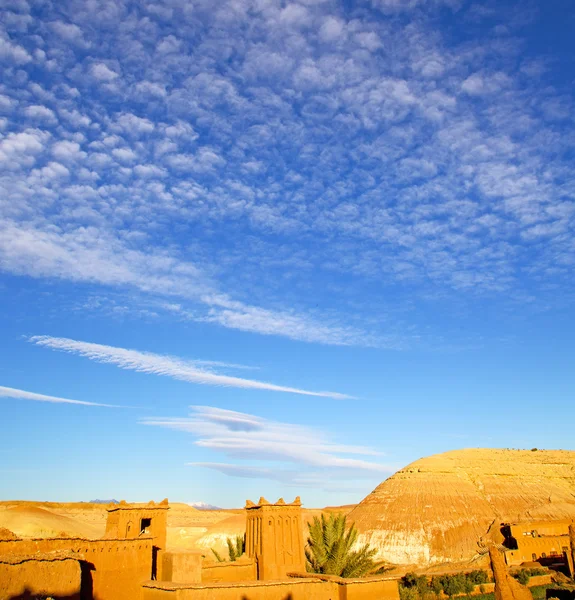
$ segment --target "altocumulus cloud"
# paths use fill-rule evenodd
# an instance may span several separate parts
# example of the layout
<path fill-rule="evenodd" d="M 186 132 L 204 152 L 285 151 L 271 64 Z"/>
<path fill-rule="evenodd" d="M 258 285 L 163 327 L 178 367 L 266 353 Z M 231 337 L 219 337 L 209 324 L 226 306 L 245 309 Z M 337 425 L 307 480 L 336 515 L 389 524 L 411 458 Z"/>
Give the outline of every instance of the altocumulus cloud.
<path fill-rule="evenodd" d="M 29 341 L 37 345 L 82 356 L 101 363 L 112 364 L 124 369 L 145 373 L 171 377 L 180 380 L 198 384 L 263 390 L 337 399 L 348 399 L 353 397 L 335 392 L 321 391 L 312 391 L 217 373 L 207 367 L 225 364 L 214 361 L 191 361 L 168 355 L 164 355 L 63 338 L 44 336 L 32 336 Z"/>
<path fill-rule="evenodd" d="M 553 61 L 523 51 L 530 44 L 524 24 L 535 14 L 513 2 L 475 3 L 456 0 L 375 0 L 355 6 L 331 0 L 304 3 L 248 0 L 131 2 L 84 3 L 70 0 L 44 4 L 21 0 L 1 6 L 0 55 L 6 66 L 0 93 L 0 269 L 13 274 L 88 284 L 100 291 L 112 288 L 133 299 L 135 292 L 181 302 L 189 318 L 240 331 L 326 344 L 404 347 L 416 339 L 417 315 L 400 325 L 385 316 L 415 295 L 471 302 L 479 295 L 524 311 L 553 303 L 573 292 L 575 203 L 572 183 L 573 98 L 571 80 L 554 70 Z"/>

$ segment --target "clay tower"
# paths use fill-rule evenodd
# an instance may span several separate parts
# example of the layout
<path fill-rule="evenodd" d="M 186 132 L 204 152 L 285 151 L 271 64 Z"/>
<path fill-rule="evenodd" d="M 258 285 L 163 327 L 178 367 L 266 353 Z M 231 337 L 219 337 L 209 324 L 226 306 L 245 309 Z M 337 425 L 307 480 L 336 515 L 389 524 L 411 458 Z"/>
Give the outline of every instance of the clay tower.
<path fill-rule="evenodd" d="M 292 504 L 286 504 L 283 499 L 279 499 L 274 505 L 261 497 L 257 505 L 248 500 L 245 507 L 247 513 L 246 536 L 246 554 L 251 558 L 255 558 L 257 566 L 257 579 L 262 580 L 285 579 L 290 572 L 305 572 L 305 560 L 302 530 L 301 501 L 298 496 Z"/>
<path fill-rule="evenodd" d="M 166 547 L 168 498 L 157 504 L 152 501 L 147 504 L 129 504 L 122 500 L 119 504 L 111 505 L 107 508 L 108 514 L 105 535 L 106 539 L 133 539 L 143 537 L 153 537 L 153 554 L 151 579 L 161 579 L 162 554 Z"/>

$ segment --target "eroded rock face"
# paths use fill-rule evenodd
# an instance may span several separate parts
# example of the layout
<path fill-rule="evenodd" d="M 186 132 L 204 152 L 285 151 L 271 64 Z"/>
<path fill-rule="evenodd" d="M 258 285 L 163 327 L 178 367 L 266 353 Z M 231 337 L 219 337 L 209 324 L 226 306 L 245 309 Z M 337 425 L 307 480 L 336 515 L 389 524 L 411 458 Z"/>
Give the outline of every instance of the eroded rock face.
<path fill-rule="evenodd" d="M 380 485 L 349 514 L 348 520 L 357 524 L 361 543 L 367 542 L 378 548 L 380 557 L 393 563 L 425 566 L 432 563 L 468 561 L 477 554 L 479 539 L 501 542 L 500 524 L 504 522 L 575 518 L 575 451 L 532 451 L 481 449 L 469 449 L 449 452 L 421 459 L 401 470 Z"/>
<path fill-rule="evenodd" d="M 571 576 L 574 577 L 575 575 L 575 524 L 571 524 L 569 527 L 570 546 L 571 558 Z"/>
<path fill-rule="evenodd" d="M 533 598 L 531 593 L 527 587 L 522 585 L 510 575 L 506 565 L 502 553 L 493 546 L 489 548 L 489 552 L 495 585 L 495 600 L 532 600 Z"/>

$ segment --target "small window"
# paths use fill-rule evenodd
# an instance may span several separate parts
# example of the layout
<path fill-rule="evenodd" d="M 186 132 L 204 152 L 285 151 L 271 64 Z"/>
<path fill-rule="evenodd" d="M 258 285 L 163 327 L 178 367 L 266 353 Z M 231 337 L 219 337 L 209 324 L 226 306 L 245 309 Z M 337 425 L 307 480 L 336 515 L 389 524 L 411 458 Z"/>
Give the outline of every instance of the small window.
<path fill-rule="evenodd" d="M 537 561 L 537 557 L 536 553 L 532 553 L 532 561 L 535 562 Z"/>
<path fill-rule="evenodd" d="M 151 523 L 151 518 L 142 518 L 141 521 L 140 531 L 140 535 L 144 534 L 148 534 L 150 533 Z"/>

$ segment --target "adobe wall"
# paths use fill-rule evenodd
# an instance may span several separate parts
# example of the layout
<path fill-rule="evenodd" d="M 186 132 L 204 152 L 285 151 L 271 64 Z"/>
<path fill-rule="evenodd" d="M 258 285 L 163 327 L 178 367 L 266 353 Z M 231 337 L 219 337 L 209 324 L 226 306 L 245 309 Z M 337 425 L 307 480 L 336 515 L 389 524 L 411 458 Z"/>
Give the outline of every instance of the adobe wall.
<path fill-rule="evenodd" d="M 360 578 L 344 578 L 333 575 L 327 575 L 311 573 L 290 573 L 289 576 L 300 580 L 302 579 L 319 580 L 326 583 L 326 600 L 333 598 L 333 594 L 340 600 L 399 600 L 399 590 L 398 579 L 384 576 L 379 576 Z"/>
<path fill-rule="evenodd" d="M 510 525 L 511 534 L 517 539 L 518 543 L 525 533 L 537 532 L 538 536 L 559 536 L 566 535 L 572 520 L 565 519 L 559 520 L 545 521 L 527 521 L 518 523 L 514 523 Z"/>
<path fill-rule="evenodd" d="M 27 540 L 0 540 L 0 557 L 10 555 L 20 555 L 33 556 L 34 554 L 58 551 L 70 551 L 72 557 L 75 553 L 80 561 L 84 561 L 89 572 L 84 574 L 86 585 L 91 585 L 94 598 L 98 600 L 139 600 L 141 596 L 141 584 L 151 578 L 153 538 L 149 537 L 131 540 L 113 540 L 109 539 L 91 540 L 72 538 L 54 538 Z"/>
<path fill-rule="evenodd" d="M 243 557 L 234 562 L 222 563 L 210 563 L 202 565 L 201 574 L 200 582 L 204 583 L 211 583 L 249 581 L 255 581 L 257 577 L 256 563 L 254 559 Z M 179 581 L 192 582 L 188 579 Z"/>
<path fill-rule="evenodd" d="M 201 552 L 195 551 L 170 551 L 163 554 L 162 581 L 175 582 L 200 583 L 202 580 L 202 567 L 203 557 Z"/>
<path fill-rule="evenodd" d="M 338 577 L 307 574 L 303 577 L 291 578 L 285 581 L 257 581 L 229 584 L 222 583 L 206 584 L 172 584 L 161 582 L 149 582 L 143 585 L 143 600 L 212 600 L 216 598 L 220 600 L 283 600 L 287 598 L 291 600 L 399 600 L 399 590 L 397 580 L 378 578 L 356 579 L 345 579 Z"/>
<path fill-rule="evenodd" d="M 77 560 L 72 558 L 39 555 L 35 557 L 5 557 L 0 557 L 0 600 L 8 600 L 27 594 L 31 597 L 40 596 L 52 596 L 65 597 L 69 600 L 80 600 L 81 574 L 80 564 Z"/>
<path fill-rule="evenodd" d="M 166 549 L 167 523 L 167 512 L 170 508 L 167 498 L 157 504 L 153 501 L 146 504 L 133 503 L 129 504 L 123 500 L 118 504 L 109 505 L 104 538 L 132 540 L 150 536 L 154 538 L 152 550 L 155 576 L 158 580 L 162 580 L 163 554 Z M 143 520 L 150 521 L 143 530 Z"/>
<path fill-rule="evenodd" d="M 526 536 L 517 540 L 518 544 L 518 549 L 505 552 L 506 563 L 511 566 L 517 566 L 524 562 L 530 562 L 534 560 L 533 555 L 534 553 L 538 560 L 544 552 L 547 555 L 561 555 L 565 553 L 569 553 L 569 535 L 558 535 L 558 536 L 532 537 Z"/>
<path fill-rule="evenodd" d="M 552 578 L 551 574 L 544 574 L 546 575 L 531 576 L 527 583 L 527 587 L 534 587 L 551 584 Z"/>
<path fill-rule="evenodd" d="M 181 584 L 158 582 L 149 582 L 143 586 L 143 600 L 267 600 L 283 600 L 287 598 L 291 600 L 339 600 L 337 585 L 313 579 L 278 581 L 255 581 L 231 585 L 227 584 Z"/>
<path fill-rule="evenodd" d="M 340 591 L 339 600 L 399 600 L 399 589 L 397 580 L 378 580 L 377 579 L 353 579 L 345 580 L 339 584 Z"/>

